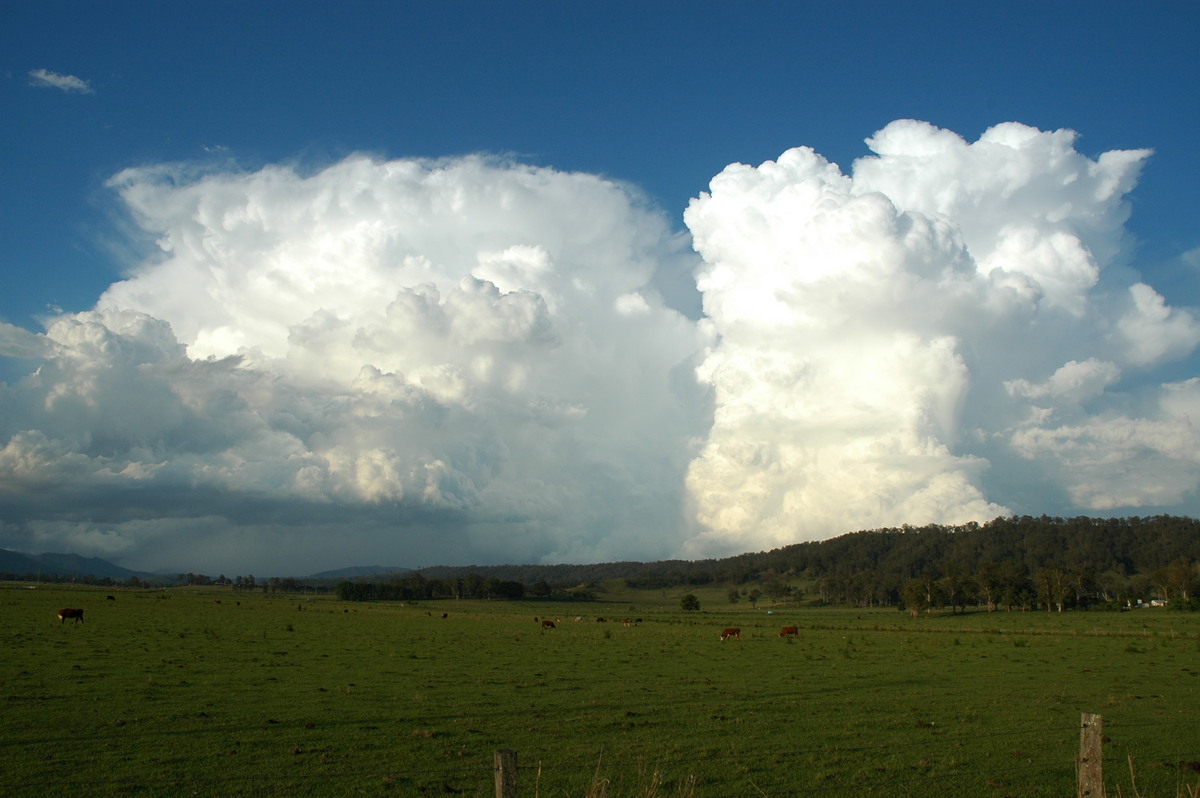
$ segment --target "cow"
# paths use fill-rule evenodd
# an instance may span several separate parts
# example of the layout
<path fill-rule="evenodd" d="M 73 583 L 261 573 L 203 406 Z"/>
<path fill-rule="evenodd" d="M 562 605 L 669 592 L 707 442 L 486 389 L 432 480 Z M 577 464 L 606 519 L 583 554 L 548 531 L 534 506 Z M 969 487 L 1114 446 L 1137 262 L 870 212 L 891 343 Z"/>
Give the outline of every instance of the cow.
<path fill-rule="evenodd" d="M 74 619 L 74 623 L 83 623 L 83 609 L 79 608 L 63 608 L 58 611 L 58 616 L 60 620 L 60 624 L 65 623 L 65 619 L 70 618 Z"/>
<path fill-rule="evenodd" d="M 724 629 L 721 633 L 720 638 L 721 641 L 725 641 L 727 638 L 731 638 L 740 640 L 740 628 L 733 627 Z"/>
<path fill-rule="evenodd" d="M 781 629 L 778 636 L 781 637 L 794 637 L 798 638 L 798 628 L 795 626 L 786 626 Z"/>
<path fill-rule="evenodd" d="M 555 629 L 556 625 L 554 621 L 547 619 L 541 621 L 541 629 Z"/>
<path fill-rule="evenodd" d="M 107 595 L 105 600 L 112 601 L 116 601 L 115 596 L 111 595 Z"/>

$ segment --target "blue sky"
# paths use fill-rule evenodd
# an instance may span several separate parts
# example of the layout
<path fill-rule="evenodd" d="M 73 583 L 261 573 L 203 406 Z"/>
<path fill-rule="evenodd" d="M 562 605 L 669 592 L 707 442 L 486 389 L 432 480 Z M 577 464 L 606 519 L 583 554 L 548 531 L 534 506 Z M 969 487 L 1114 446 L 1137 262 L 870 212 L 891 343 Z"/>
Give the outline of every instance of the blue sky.
<path fill-rule="evenodd" d="M 24 327 L 49 304 L 83 310 L 124 268 L 107 250 L 112 200 L 102 183 L 122 168 L 154 162 L 227 157 L 247 166 L 295 159 L 315 167 L 357 150 L 395 157 L 497 152 L 562 169 L 595 172 L 633 182 L 654 197 L 674 218 L 727 162 L 758 163 L 805 144 L 844 166 L 866 152 L 861 140 L 895 118 L 919 118 L 971 138 L 1001 120 L 1081 132 L 1083 152 L 1150 147 L 1157 156 L 1139 183 L 1132 226 L 1148 261 L 1190 293 L 1197 282 L 1171 260 L 1198 245 L 1194 194 L 1200 175 L 1193 134 L 1200 112 L 1198 93 L 1200 12 L 1193 3 L 873 3 L 317 3 L 64 3 L 16 1 L 3 7 L 3 234 L 4 289 L 0 317 Z M 90 96 L 30 88 L 26 75 L 36 68 L 77 76 L 89 83 Z"/>
<path fill-rule="evenodd" d="M 0 458 L 0 485 L 8 481 L 0 546 L 25 550 L 75 549 L 135 566 L 269 569 L 266 541 L 301 540 L 290 566 L 300 570 L 340 555 L 409 564 L 465 559 L 650 559 L 752 549 L 878 525 L 966 519 L 991 512 L 1080 513 L 1199 512 L 1190 459 L 1148 443 L 1106 472 L 1100 424 L 1118 419 L 1147 434 L 1169 428 L 1164 395 L 1178 399 L 1196 373 L 1191 311 L 1199 304 L 1200 230 L 1196 223 L 1200 7 L 1190 3 L 80 3 L 7 1 L 0 7 L 0 322 L 12 342 L 1 359 L 0 448 L 8 441 L 10 461 Z M 227 193 L 211 186 L 287 168 L 295 179 L 350 180 L 326 170 L 344 165 L 356 181 L 385 179 L 346 160 L 365 154 L 368 163 L 443 159 L 464 196 L 529 179 L 561 200 L 582 193 L 609 209 L 609 190 L 568 176 L 614 181 L 624 209 L 595 240 L 625 240 L 622 251 L 653 263 L 647 302 L 653 323 L 635 334 L 520 280 L 543 268 L 558 273 L 566 251 L 554 250 L 589 220 L 587 212 L 561 229 L 537 226 L 553 206 L 530 201 L 505 244 L 549 253 L 487 260 L 497 234 L 479 232 L 482 254 L 464 271 L 496 288 L 511 313 L 520 289 L 539 296 L 564 352 L 570 335 L 554 325 L 588 318 L 593 356 L 612 340 L 614 372 L 601 371 L 604 385 L 662 371 L 663 393 L 626 410 L 669 438 L 660 472 L 624 471 L 616 463 L 645 455 L 633 446 L 569 464 L 549 458 L 526 473 L 505 458 L 519 459 L 537 430 L 489 449 L 503 465 L 482 467 L 482 440 L 513 423 L 508 413 L 491 416 L 427 376 L 455 359 L 430 342 L 420 363 L 354 364 L 405 376 L 450 415 L 467 412 L 462 439 L 433 435 L 417 455 L 404 448 L 417 431 L 384 452 L 349 445 L 356 463 L 352 489 L 334 479 L 336 457 L 312 435 L 295 434 L 327 484 L 323 498 L 373 530 L 340 551 L 323 542 L 344 534 L 333 524 L 290 520 L 277 488 L 279 456 L 221 449 L 224 457 L 260 463 L 275 476 L 251 491 L 203 482 L 203 445 L 179 442 L 196 431 L 166 426 L 153 442 L 96 443 L 120 427 L 103 409 L 121 397 L 80 399 L 95 410 L 92 429 L 71 431 L 31 409 L 84 378 L 60 365 L 56 390 L 46 356 L 26 357 L 56 319 L 101 308 L 141 313 L 167 323 L 188 359 L 243 357 L 256 346 L 268 360 L 300 357 L 254 336 L 267 322 L 230 309 L 188 310 L 189 297 L 218 295 L 213 286 L 154 272 L 156 238 L 187 240 L 188 211 L 170 215 L 175 201 L 213 208 Z M 854 445 L 781 452 L 794 411 L 759 418 L 772 433 L 727 426 L 741 397 L 722 363 L 770 381 L 765 341 L 723 314 L 747 300 L 725 294 L 724 274 L 751 274 L 728 249 L 746 202 L 768 202 L 752 175 L 732 179 L 685 223 L 684 210 L 731 163 L 755 167 L 807 146 L 849 175 L 854 161 L 872 153 L 865 141 L 896 120 L 914 119 L 972 142 L 1008 121 L 1049 133 L 1077 131 L 1072 156 L 1098 163 L 1103 153 L 1153 149 L 1122 173 L 1131 187 L 1102 210 L 1081 211 L 1069 234 L 1104 216 L 1096 241 L 1079 234 L 1087 251 L 1116 248 L 1084 299 L 1056 295 L 1076 325 L 1045 322 L 1026 336 L 977 340 L 951 324 L 929 331 L 913 321 L 896 322 L 929 348 L 948 337 L 967 376 L 923 445 L 950 458 L 910 486 L 844 496 L 876 509 L 834 518 L 810 496 L 732 474 L 730 463 L 779 459 L 769 470 L 816 491 L 822 482 L 778 463 L 842 463 L 853 480 L 889 482 L 877 461 L 864 471 L 843 462 Z M 60 459 L 69 454 L 137 478 L 120 510 L 66 489 L 51 472 L 33 480 L 15 467 L 23 433 L 42 434 Z M 539 374 L 537 356 L 508 374 L 540 385 L 536 407 L 559 406 L 596 424 L 560 442 L 569 448 L 612 438 L 586 372 Z M 976 399 L 992 388 L 1058 419 L 1033 429 L 976 420 L 1000 401 Z M 413 503 L 400 475 L 445 468 L 440 499 Z M 501 508 L 490 494 L 544 483 L 554 505 L 586 504 L 577 515 L 532 498 Z M 347 319 L 356 300 L 275 319 L 296 340 L 301 319 Z M 1059 343 L 1017 368 L 997 353 L 1053 332 Z M 1110 485 L 1131 473 L 1188 475 L 1106 500 Z M 1121 356 L 1086 344 L 1119 331 L 1170 341 L 1157 347 L 1142 338 Z M 670 309 L 701 315 L 692 275 L 706 276 L 705 315 L 713 323 L 680 330 Z M 285 214 L 286 197 L 249 187 L 239 207 Z M 899 187 L 887 194 L 901 211 L 934 218 L 935 188 L 901 203 Z M 1163 329 L 1119 314 L 1133 282 L 1154 288 L 1155 296 L 1130 294 Z M 895 411 L 895 404 L 865 426 L 897 429 L 934 410 Z M 246 239 L 219 241 L 229 259 L 222 286 L 255 265 L 237 258 Z M 436 258 L 468 234 L 451 226 L 425 249 L 407 254 Z M 451 309 L 458 273 L 447 269 L 433 303 Z M 172 525 L 162 521 L 169 500 L 198 485 Z M 636 301 L 636 274 L 613 290 L 626 313 Z M 680 428 L 657 422 L 648 408 L 687 407 L 673 416 Z M 618 518 L 610 509 L 616 496 L 646 494 Z M 654 335 L 654 361 L 625 369 Z M 277 242 L 275 253 L 297 253 L 300 230 Z M 806 367 L 840 362 L 831 342 Z M 273 434 L 283 433 L 261 406 L 253 414 Z M 685 390 L 678 381 L 697 367 L 707 376 Z M 184 396 L 177 377 L 163 376 L 166 395 Z M 365 461 L 385 463 L 368 489 Z M 629 420 L 613 397 L 608 424 Z M 44 492 L 57 497 L 50 510 L 29 497 Z M 780 346 L 780 358 L 820 333 Z M 524 168 L 547 169 L 555 178 L 522 176 Z M 451 223 L 439 216 L 422 221 L 423 231 Z M 1073 396 L 1070 412 L 1046 396 Z M 757 507 L 746 496 L 778 495 Z M 549 475 L 580 471 L 559 485 Z"/>

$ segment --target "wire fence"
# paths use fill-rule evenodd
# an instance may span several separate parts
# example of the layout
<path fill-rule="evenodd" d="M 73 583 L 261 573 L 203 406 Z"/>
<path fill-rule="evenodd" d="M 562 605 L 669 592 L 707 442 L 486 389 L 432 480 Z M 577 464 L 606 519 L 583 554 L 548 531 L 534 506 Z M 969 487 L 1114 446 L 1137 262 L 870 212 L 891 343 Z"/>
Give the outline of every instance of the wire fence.
<path fill-rule="evenodd" d="M 745 798 L 749 796 L 830 795 L 929 795 L 1006 793 L 1043 794 L 1032 789 L 1052 776 L 1056 783 L 1074 783 L 1078 758 L 1061 754 L 1077 750 L 1079 727 L 1042 727 L 879 744 L 787 747 L 769 751 L 700 751 L 666 754 L 661 750 L 611 752 L 566 744 L 551 757 L 529 752 L 516 767 L 516 794 L 524 798 L 561 797 L 602 798 L 692 796 L 696 798 Z M 172 776 L 111 779 L 62 778 L 25 780 L 4 773 L 5 795 L 228 795 L 457 794 L 487 798 L 497 797 L 493 758 L 475 757 L 431 767 L 413 767 L 394 761 L 377 768 L 322 768 L 317 772 L 208 775 L 181 772 Z M 1200 718 L 1127 724 L 1111 719 L 1105 731 L 1138 733 L 1140 755 L 1130 754 L 1131 745 L 1105 741 L 1105 783 L 1126 779 L 1131 788 L 1121 794 L 1168 798 L 1160 793 L 1137 792 L 1137 768 L 1171 770 L 1174 787 L 1169 798 L 1200 796 Z M 1038 748 L 1032 756 L 1022 751 L 1018 761 L 1002 750 L 993 762 L 957 761 L 967 743 L 993 742 L 1002 745 L 1008 739 Z M 851 765 L 857 756 L 891 753 L 899 762 L 858 771 Z M 839 772 L 811 773 L 797 763 L 822 760 L 852 763 Z M 909 753 L 920 750 L 922 758 L 914 762 Z M 9 740 L 7 747 L 31 744 Z M 1133 755 L 1134 774 L 1127 772 Z"/>

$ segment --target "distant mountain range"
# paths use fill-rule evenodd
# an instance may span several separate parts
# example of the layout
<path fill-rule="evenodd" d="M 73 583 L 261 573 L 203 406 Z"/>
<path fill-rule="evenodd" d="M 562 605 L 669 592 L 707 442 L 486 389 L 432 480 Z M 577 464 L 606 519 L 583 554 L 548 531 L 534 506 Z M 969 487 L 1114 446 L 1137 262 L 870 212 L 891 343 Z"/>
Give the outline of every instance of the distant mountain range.
<path fill-rule="evenodd" d="M 905 582 L 927 573 L 941 579 L 944 569 L 971 576 L 984 566 L 1008 563 L 1027 581 L 1045 569 L 1103 576 L 1111 583 L 1132 584 L 1145 592 L 1160 583 L 1153 580 L 1170 567 L 1189 577 L 1178 590 L 1181 596 L 1200 595 L 1200 519 L 1165 515 L 1106 519 L 1048 517 L 1002 517 L 984 524 L 910 526 L 855 532 L 827 540 L 801 542 L 768 551 L 741 554 L 720 559 L 542 565 L 442 566 L 418 569 L 424 579 L 448 580 L 481 577 L 526 584 L 583 585 L 621 578 L 637 588 L 720 582 L 742 585 L 750 581 L 775 581 L 800 575 L 823 584 L 823 594 L 835 593 L 833 586 L 872 582 L 896 602 Z M 178 573 L 154 574 L 126 569 L 101 559 L 69 554 L 30 554 L 0 549 L 0 573 L 27 579 L 42 576 L 110 578 L 121 583 L 133 577 L 152 583 L 174 583 Z M 309 582 L 366 581 L 383 582 L 413 574 L 413 569 L 391 566 L 354 566 L 288 579 Z"/>
<path fill-rule="evenodd" d="M 29 554 L 0 548 L 0 574 L 25 575 L 39 574 L 47 576 L 110 578 L 117 581 L 126 581 L 133 577 L 146 581 L 158 582 L 174 580 L 175 574 L 165 575 L 127 569 L 99 558 L 89 558 L 74 554 L 51 553 Z M 325 571 L 304 578 L 317 579 L 332 579 L 370 576 L 387 573 L 408 573 L 411 569 L 399 567 L 369 566 L 356 566 L 341 569 Z"/>
<path fill-rule="evenodd" d="M 53 553 L 29 554 L 0 548 L 0 572 L 14 575 L 37 574 L 52 576 L 109 578 L 122 581 L 135 577 L 144 580 L 162 580 L 163 576 L 145 572 L 132 570 L 121 567 L 99 558 L 89 558 L 74 554 Z"/>
<path fill-rule="evenodd" d="M 395 566 L 391 567 L 375 566 L 354 566 L 346 568 L 324 571 L 310 575 L 311 579 L 332 579 L 371 576 L 388 573 L 410 573 L 411 569 Z"/>

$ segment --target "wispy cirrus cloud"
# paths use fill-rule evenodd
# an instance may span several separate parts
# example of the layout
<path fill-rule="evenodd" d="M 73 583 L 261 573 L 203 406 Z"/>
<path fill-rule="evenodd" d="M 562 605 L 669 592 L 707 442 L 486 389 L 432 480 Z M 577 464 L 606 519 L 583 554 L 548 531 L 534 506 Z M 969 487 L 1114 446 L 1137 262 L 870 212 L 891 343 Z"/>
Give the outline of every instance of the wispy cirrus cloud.
<path fill-rule="evenodd" d="M 73 75 L 66 75 L 44 69 L 35 69 L 28 73 L 31 85 L 41 87 L 58 89 L 67 93 L 94 94 L 93 90 L 88 82 Z"/>

